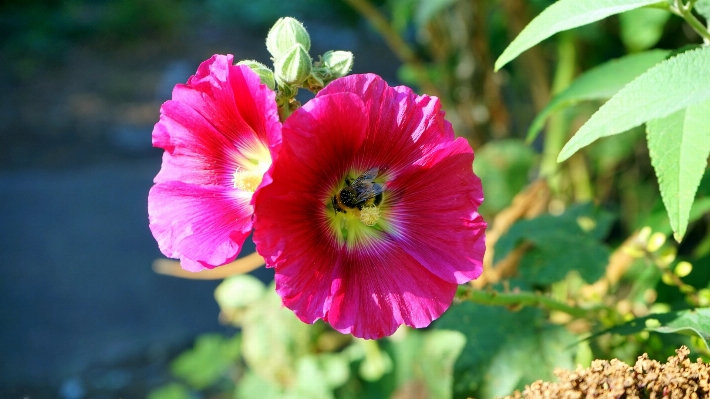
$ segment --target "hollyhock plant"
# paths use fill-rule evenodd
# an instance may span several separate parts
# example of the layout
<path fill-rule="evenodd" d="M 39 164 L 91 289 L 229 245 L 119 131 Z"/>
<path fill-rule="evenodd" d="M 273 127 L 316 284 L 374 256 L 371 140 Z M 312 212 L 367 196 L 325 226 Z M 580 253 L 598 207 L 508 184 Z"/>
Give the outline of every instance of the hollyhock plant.
<path fill-rule="evenodd" d="M 215 267 L 233 261 L 241 250 L 243 243 L 252 230 L 252 197 L 268 180 L 262 178 L 270 166 L 280 146 L 281 130 L 274 94 L 247 65 L 233 65 L 233 55 L 215 55 L 200 65 L 195 75 L 189 78 L 187 84 L 175 85 L 171 100 L 162 105 L 160 119 L 153 131 L 153 145 L 165 149 L 161 169 L 149 194 L 148 205 L 150 228 L 162 252 L 168 257 L 180 259 L 183 268 L 194 271 Z"/>
<path fill-rule="evenodd" d="M 427 326 L 450 306 L 458 285 L 481 275 L 485 246 L 484 237 L 486 224 L 477 211 L 483 199 L 481 183 L 472 171 L 473 151 L 464 139 L 455 137 L 450 123 L 446 121 L 438 99 L 427 96 L 418 96 L 405 86 L 390 87 L 378 75 L 353 75 L 335 80 L 284 122 L 282 149 L 269 174 L 274 181 L 255 195 L 255 242 L 268 267 L 275 267 L 276 289 L 284 304 L 307 324 L 322 318 L 338 331 L 371 340 L 390 335 L 402 324 L 417 328 Z"/>

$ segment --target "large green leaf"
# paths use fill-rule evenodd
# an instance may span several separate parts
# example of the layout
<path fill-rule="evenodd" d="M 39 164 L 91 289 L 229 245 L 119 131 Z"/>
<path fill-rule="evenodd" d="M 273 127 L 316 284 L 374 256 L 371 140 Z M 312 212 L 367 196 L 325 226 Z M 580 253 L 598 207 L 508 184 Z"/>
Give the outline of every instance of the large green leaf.
<path fill-rule="evenodd" d="M 678 242 L 683 238 L 688 222 L 691 206 L 695 197 L 696 190 L 705 171 L 710 150 L 710 101 L 705 101 L 676 112 L 664 118 L 649 121 L 647 125 L 648 145 L 652 163 L 657 175 L 662 197 L 668 213 L 675 238 Z"/>
<path fill-rule="evenodd" d="M 529 129 L 527 140 L 531 142 L 542 128 L 547 117 L 553 112 L 559 109 L 582 101 L 603 100 L 610 98 L 635 78 L 662 60 L 671 52 L 666 50 L 652 50 L 645 52 L 629 55 L 602 64 L 582 74 L 566 89 L 554 97 L 550 102 L 534 119 Z"/>
<path fill-rule="evenodd" d="M 608 213 L 594 209 L 589 203 L 572 207 L 561 216 L 543 215 L 534 219 L 520 221 L 514 224 L 509 230 L 495 245 L 494 263 L 505 257 L 521 240 L 532 244 L 533 248 L 526 253 L 521 260 L 519 269 L 520 277 L 529 283 L 547 285 L 563 279 L 572 270 L 578 271 L 584 280 L 591 283 L 597 280 L 603 275 L 608 261 L 609 249 L 599 241 L 607 234 L 612 218 Z"/>
<path fill-rule="evenodd" d="M 642 331 L 653 331 L 661 333 L 680 333 L 696 335 L 700 337 L 709 349 L 710 337 L 710 308 L 700 308 L 694 309 L 678 311 L 660 314 L 653 314 L 648 316 L 635 319 L 616 327 L 602 331 L 592 337 L 607 333 L 614 333 L 624 335 L 635 334 Z"/>
<path fill-rule="evenodd" d="M 639 8 L 619 15 L 621 26 L 621 38 L 624 44 L 630 51 L 635 52 L 645 50 L 652 47 L 658 43 L 663 33 L 663 29 L 671 14 L 668 10 L 652 8 Z"/>
<path fill-rule="evenodd" d="M 647 121 L 665 117 L 694 104 L 710 99 L 710 47 L 703 47 L 679 54 L 656 65 L 624 87 L 606 103 L 587 121 L 564 147 L 558 157 L 559 162 L 564 161 L 580 149 L 600 138 L 624 132 Z"/>
<path fill-rule="evenodd" d="M 710 0 L 698 0 L 695 4 L 694 9 L 701 15 L 707 19 L 710 20 Z"/>
<path fill-rule="evenodd" d="M 657 0 L 560 0 L 550 6 L 530 22 L 504 51 L 495 63 L 495 70 L 499 69 L 521 53 L 554 34 L 563 31 L 591 23 L 605 18 L 612 15 L 660 2 Z"/>
<path fill-rule="evenodd" d="M 576 339 L 562 327 L 550 325 L 543 321 L 542 310 L 531 308 L 525 308 L 518 312 L 513 312 L 504 308 L 481 305 L 469 302 L 452 306 L 436 323 L 434 328 L 461 331 L 466 337 L 466 343 L 454 366 L 453 398 L 474 397 L 484 399 L 510 394 L 512 390 L 519 389 L 538 379 L 548 380 L 552 378 L 552 370 L 557 367 L 571 368 L 574 350 L 571 346 Z"/>

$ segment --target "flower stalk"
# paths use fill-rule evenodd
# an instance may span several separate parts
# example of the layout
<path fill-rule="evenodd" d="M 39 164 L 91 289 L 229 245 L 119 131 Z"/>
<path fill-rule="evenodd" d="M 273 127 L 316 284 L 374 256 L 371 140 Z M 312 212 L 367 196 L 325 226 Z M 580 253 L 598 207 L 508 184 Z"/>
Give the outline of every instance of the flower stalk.
<path fill-rule="evenodd" d="M 486 291 L 482 290 L 476 290 L 469 287 L 460 287 L 457 297 L 461 300 L 465 300 L 485 305 L 510 306 L 524 306 L 543 307 L 549 310 L 554 310 L 566 313 L 576 318 L 590 318 L 590 314 L 594 312 L 594 309 L 587 309 L 569 305 L 556 301 L 551 298 L 538 293 L 528 292 L 502 292 L 491 290 Z"/>

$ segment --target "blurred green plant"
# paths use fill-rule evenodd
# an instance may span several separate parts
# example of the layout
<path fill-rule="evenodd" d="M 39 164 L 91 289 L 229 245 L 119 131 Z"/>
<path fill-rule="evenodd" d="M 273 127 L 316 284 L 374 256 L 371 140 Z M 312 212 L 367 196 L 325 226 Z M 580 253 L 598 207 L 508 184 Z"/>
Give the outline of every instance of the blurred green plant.
<path fill-rule="evenodd" d="M 284 308 L 273 286 L 267 287 L 254 277 L 247 275 L 227 277 L 214 293 L 221 310 L 221 320 L 240 328 L 240 332 L 229 338 L 216 334 L 206 334 L 198 337 L 193 348 L 183 353 L 172 362 L 171 371 L 176 380 L 153 391 L 149 397 L 153 399 L 178 399 L 191 392 L 199 392 L 217 396 L 231 392 L 238 398 L 341 398 L 386 397 L 415 391 L 427 398 L 451 398 L 454 363 L 464 347 L 466 340 L 462 333 L 443 329 L 429 332 L 403 329 L 393 336 L 380 342 L 357 339 L 337 333 L 322 322 L 311 325 L 304 324 L 290 311 Z"/>

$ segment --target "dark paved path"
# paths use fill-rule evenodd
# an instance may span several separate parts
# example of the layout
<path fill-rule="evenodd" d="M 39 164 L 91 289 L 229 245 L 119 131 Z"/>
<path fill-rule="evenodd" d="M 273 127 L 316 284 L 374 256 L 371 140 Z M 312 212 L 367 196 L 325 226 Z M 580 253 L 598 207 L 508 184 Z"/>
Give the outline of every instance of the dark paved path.
<path fill-rule="evenodd" d="M 152 180 L 160 165 L 160 160 L 156 157 L 122 161 L 75 170 L 0 172 L 0 360 L 0 387 L 16 384 L 59 384 L 92 364 L 114 362 L 152 350 L 187 342 L 198 332 L 224 329 L 217 322 L 218 308 L 213 298 L 213 290 L 218 282 L 183 280 L 154 274 L 150 266 L 152 261 L 161 255 L 148 229 L 146 199 Z"/>

